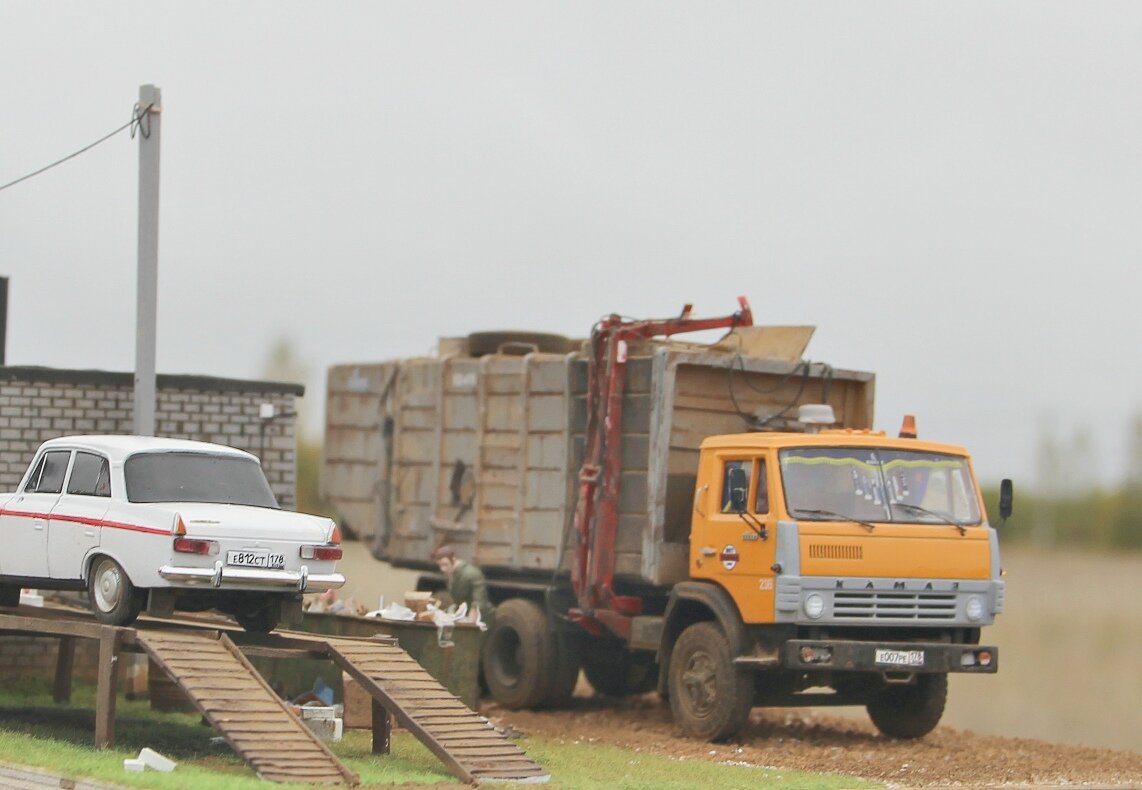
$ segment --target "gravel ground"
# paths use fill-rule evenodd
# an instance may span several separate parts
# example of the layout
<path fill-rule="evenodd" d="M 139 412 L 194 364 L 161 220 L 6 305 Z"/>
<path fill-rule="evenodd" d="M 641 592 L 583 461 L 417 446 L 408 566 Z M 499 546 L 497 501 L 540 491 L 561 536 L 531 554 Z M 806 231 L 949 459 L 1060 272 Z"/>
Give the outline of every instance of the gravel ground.
<path fill-rule="evenodd" d="M 728 744 L 707 744 L 683 738 L 673 724 L 668 707 L 653 694 L 621 700 L 582 696 L 582 685 L 570 709 L 557 711 L 509 711 L 487 702 L 481 712 L 498 725 L 512 727 L 525 734 L 611 744 L 674 757 L 846 774 L 887 783 L 893 787 L 1006 786 L 1061 787 L 1142 787 L 1142 753 L 1062 745 L 1033 740 L 979 735 L 943 726 L 919 741 L 895 741 L 881 737 L 870 723 L 799 709 L 755 709 L 741 738 Z"/>

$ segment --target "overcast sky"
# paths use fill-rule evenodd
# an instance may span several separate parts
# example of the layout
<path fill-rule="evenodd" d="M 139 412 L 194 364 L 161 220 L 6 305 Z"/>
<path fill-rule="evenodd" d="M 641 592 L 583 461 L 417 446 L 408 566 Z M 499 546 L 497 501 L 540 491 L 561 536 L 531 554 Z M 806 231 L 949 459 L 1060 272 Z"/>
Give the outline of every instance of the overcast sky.
<path fill-rule="evenodd" d="M 1142 405 L 1140 275 L 1142 167 L 1142 5 L 1126 3 L 307 3 L 53 3 L 0 1 L 0 184 L 78 149 L 127 120 L 143 82 L 163 91 L 158 371 L 257 378 L 276 339 L 290 338 L 312 372 L 307 399 L 322 400 L 325 367 L 428 352 L 438 336 L 514 326 L 582 336 L 603 312 L 662 317 L 693 301 L 697 314 L 728 314 L 745 293 L 760 323 L 817 325 L 810 359 L 877 373 L 877 424 L 895 433 L 904 411 L 917 413 L 921 436 L 968 445 L 983 478 L 1035 482 L 1037 444 L 1046 430 L 1066 441 L 1087 430 L 1093 450 L 1076 476 L 1112 482 L 1122 477 L 1127 429 Z M 0 193 L 0 273 L 11 277 L 8 364 L 130 370 L 134 363 L 137 143 L 124 134 L 63 166 Z"/>

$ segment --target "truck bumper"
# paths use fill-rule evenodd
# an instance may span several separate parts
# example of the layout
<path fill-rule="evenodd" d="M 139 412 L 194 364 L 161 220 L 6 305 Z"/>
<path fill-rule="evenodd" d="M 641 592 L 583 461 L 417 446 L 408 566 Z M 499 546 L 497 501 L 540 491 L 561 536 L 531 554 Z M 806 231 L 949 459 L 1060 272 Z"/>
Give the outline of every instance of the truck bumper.
<path fill-rule="evenodd" d="M 346 579 L 341 573 L 325 574 L 310 574 L 304 565 L 300 572 L 296 571 L 226 567 L 219 560 L 213 568 L 162 566 L 158 573 L 165 581 L 218 588 L 230 584 L 239 589 L 266 588 L 304 593 L 309 592 L 321 592 L 342 587 Z"/>
<path fill-rule="evenodd" d="M 894 673 L 996 673 L 998 668 L 998 648 L 994 646 L 940 643 L 900 642 L 871 642 L 840 640 L 789 640 L 782 646 L 781 663 L 784 668 L 805 671 L 844 671 Z"/>

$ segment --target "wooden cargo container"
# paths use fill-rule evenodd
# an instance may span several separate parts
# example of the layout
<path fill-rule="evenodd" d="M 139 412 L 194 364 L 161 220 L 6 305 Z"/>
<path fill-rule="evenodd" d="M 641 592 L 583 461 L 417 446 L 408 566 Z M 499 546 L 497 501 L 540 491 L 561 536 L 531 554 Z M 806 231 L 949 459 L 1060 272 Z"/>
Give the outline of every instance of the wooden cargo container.
<path fill-rule="evenodd" d="M 452 351 L 437 357 L 334 367 L 329 370 L 322 489 L 352 532 L 373 544 L 375 554 L 399 566 L 432 569 L 430 551 L 445 540 L 486 570 L 540 579 L 570 567 L 572 523 L 586 419 L 586 362 L 579 353 L 467 356 L 461 343 L 441 343 Z M 652 342 L 631 349 L 623 413 L 623 455 L 616 577 L 629 582 L 668 585 L 686 579 L 690 515 L 700 441 L 707 436 L 748 431 L 747 417 L 771 418 L 768 427 L 787 429 L 799 403 L 830 403 L 840 426 L 859 429 L 872 427 L 874 376 L 870 373 L 834 369 L 822 364 L 750 357 L 690 344 Z"/>

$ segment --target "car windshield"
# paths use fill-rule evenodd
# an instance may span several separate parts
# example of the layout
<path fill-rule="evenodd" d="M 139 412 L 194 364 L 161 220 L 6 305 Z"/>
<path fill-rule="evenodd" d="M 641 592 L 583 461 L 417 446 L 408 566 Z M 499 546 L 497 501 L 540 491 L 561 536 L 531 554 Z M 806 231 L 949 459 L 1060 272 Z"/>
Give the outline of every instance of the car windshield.
<path fill-rule="evenodd" d="M 780 466 L 787 507 L 791 516 L 813 520 L 840 520 L 883 522 L 979 524 L 981 513 L 967 458 L 947 454 L 877 448 L 815 448 L 787 448 L 780 452 Z"/>
<path fill-rule="evenodd" d="M 235 456 L 188 452 L 138 453 L 127 459 L 123 468 L 128 501 L 140 503 L 171 502 L 201 502 L 248 505 L 277 509 L 277 503 L 260 465 L 252 459 Z"/>

